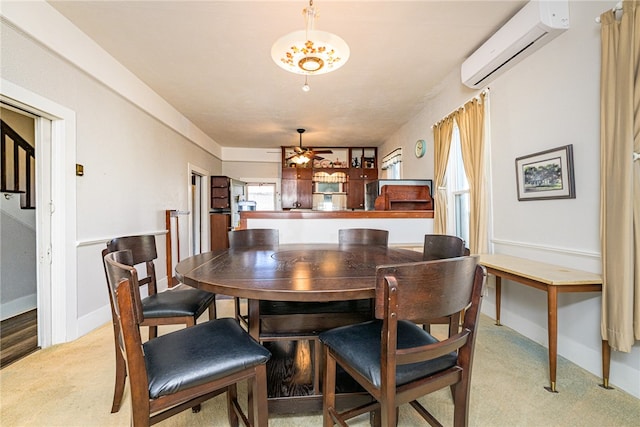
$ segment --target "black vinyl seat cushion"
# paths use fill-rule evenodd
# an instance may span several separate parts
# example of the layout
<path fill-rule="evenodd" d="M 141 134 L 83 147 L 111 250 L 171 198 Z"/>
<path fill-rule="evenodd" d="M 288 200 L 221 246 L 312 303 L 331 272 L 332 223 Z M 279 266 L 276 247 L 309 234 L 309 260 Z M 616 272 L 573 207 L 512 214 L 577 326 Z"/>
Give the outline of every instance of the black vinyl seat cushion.
<path fill-rule="evenodd" d="M 233 318 L 223 318 L 200 324 L 155 338 L 143 344 L 146 368 L 149 381 L 149 398 L 154 399 L 218 379 L 253 366 L 266 363 L 272 354 L 247 334 Z"/>
<path fill-rule="evenodd" d="M 367 322 L 341 327 L 324 332 L 319 335 L 320 341 L 346 360 L 348 364 L 369 380 L 374 386 L 379 388 L 381 384 L 381 342 L 382 320 L 374 320 Z M 436 359 L 423 362 L 397 366 L 396 373 L 396 384 L 399 386 L 423 377 L 426 377 L 454 366 L 457 362 L 457 354 L 453 352 Z M 417 347 L 440 342 L 436 338 L 413 323 L 408 321 L 399 321 L 397 333 L 397 349 L 403 349 Z"/>
<path fill-rule="evenodd" d="M 215 298 L 215 294 L 205 291 L 186 287 L 171 289 L 151 295 L 141 300 L 145 317 L 150 318 L 180 317 L 185 316 L 193 316 L 204 311 L 210 304 L 214 303 Z"/>

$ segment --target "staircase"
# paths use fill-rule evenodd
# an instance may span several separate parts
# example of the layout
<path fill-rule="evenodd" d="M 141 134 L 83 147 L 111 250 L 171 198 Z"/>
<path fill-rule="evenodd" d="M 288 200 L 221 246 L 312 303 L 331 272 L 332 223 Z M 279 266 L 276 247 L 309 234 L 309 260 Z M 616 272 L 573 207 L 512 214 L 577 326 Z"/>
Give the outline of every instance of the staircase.
<path fill-rule="evenodd" d="M 0 141 L 0 149 L 1 153 L 0 162 L 0 192 L 5 193 L 9 193 L 20 194 L 20 205 L 22 209 L 35 209 L 35 152 L 34 148 L 6 123 L 0 119 L 1 124 Z"/>

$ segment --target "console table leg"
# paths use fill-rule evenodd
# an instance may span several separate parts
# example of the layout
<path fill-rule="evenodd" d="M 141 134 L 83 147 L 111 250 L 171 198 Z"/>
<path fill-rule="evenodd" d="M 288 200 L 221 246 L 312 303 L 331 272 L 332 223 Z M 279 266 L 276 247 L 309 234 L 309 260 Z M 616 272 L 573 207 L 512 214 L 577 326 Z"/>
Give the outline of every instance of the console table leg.
<path fill-rule="evenodd" d="M 501 277 L 496 275 L 495 277 L 496 291 L 496 321 L 495 325 L 500 326 L 501 326 L 500 316 L 501 310 Z"/>
<path fill-rule="evenodd" d="M 557 289 L 554 285 L 547 288 L 548 302 L 548 339 L 549 351 L 550 387 L 545 387 L 549 392 L 557 393 L 556 386 L 557 351 Z"/>
<path fill-rule="evenodd" d="M 603 384 L 600 386 L 608 390 L 615 389 L 609 385 L 610 365 L 610 347 L 607 340 L 602 340 L 602 360 L 603 380 Z"/>

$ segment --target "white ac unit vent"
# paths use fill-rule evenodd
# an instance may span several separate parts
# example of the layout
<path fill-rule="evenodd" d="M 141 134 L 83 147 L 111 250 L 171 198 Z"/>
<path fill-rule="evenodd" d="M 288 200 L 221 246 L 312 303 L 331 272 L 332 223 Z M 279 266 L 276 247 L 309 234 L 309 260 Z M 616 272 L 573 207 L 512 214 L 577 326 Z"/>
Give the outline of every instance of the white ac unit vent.
<path fill-rule="evenodd" d="M 527 4 L 468 58 L 463 63 L 461 67 L 461 77 L 462 83 L 471 88 L 480 88 L 547 43 L 569 28 L 569 6 L 567 0 L 549 0 L 540 1 L 532 0 Z"/>

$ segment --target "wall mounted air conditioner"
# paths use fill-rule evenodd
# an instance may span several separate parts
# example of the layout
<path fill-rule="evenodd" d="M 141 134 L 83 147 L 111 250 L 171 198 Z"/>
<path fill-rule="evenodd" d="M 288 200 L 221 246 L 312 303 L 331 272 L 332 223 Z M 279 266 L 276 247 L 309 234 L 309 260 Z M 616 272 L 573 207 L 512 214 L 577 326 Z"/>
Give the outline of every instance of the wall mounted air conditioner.
<path fill-rule="evenodd" d="M 463 63 L 461 67 L 461 77 L 462 83 L 471 88 L 479 88 L 484 86 L 499 75 L 547 43 L 569 28 L 569 6 L 567 0 L 538 1 L 532 0 L 527 4 L 468 58 Z"/>

